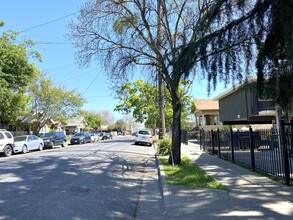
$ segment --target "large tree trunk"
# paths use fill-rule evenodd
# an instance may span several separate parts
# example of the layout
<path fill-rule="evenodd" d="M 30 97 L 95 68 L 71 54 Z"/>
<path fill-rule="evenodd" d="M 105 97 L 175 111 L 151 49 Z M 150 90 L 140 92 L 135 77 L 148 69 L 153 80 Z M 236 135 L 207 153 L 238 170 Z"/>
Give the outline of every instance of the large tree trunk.
<path fill-rule="evenodd" d="M 180 98 L 178 94 L 178 90 L 172 89 L 171 94 L 173 111 L 173 115 L 172 134 L 172 142 L 171 153 L 169 159 L 169 164 L 175 165 L 179 165 L 181 161 L 181 102 Z"/>

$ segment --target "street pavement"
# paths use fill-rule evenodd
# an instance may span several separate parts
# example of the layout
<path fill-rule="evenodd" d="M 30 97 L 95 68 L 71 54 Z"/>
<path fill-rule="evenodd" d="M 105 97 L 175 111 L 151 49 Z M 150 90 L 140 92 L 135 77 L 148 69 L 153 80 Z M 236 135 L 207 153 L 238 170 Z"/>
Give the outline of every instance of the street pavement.
<path fill-rule="evenodd" d="M 216 155 L 210 155 L 200 150 L 199 145 L 189 142 L 188 146 L 182 143 L 181 152 L 188 157 L 215 179 L 228 187 L 228 191 L 167 185 L 162 166 L 160 166 L 159 176 L 161 187 L 161 191 L 163 198 L 164 213 L 162 219 L 203 219 L 207 220 L 212 219 L 235 219 L 239 220 L 243 219 L 248 220 L 259 219 L 278 220 L 293 219 L 293 187 L 285 186 L 278 183 L 227 161 L 221 159 Z M 140 219 L 154 219 L 150 215 Z M 153 211 L 149 210 L 150 214 Z"/>

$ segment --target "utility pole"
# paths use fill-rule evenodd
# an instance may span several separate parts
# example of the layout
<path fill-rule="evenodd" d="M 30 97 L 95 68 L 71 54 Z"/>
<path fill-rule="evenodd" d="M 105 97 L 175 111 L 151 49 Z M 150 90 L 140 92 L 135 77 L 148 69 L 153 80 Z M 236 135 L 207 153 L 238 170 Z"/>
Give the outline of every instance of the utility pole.
<path fill-rule="evenodd" d="M 159 135 L 159 139 L 164 139 L 165 137 L 165 122 L 164 103 L 164 89 L 162 72 L 161 59 L 160 55 L 157 55 L 158 65 L 158 94 L 159 104 L 160 120 Z M 160 52 L 161 50 L 162 36 L 161 32 L 162 24 L 162 19 L 161 4 L 161 0 L 157 0 L 157 8 L 158 14 L 157 21 L 158 19 L 157 34 L 157 47 Z"/>

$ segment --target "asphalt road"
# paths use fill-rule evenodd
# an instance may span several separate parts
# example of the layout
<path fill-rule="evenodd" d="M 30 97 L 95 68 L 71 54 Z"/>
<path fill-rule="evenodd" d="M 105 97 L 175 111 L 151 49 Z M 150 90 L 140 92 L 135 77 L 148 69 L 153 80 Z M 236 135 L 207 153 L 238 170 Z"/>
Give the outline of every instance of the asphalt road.
<path fill-rule="evenodd" d="M 148 152 L 151 147 L 145 146 L 135 146 L 132 137 L 123 137 L 106 141 L 81 145 L 73 145 L 63 148 L 55 148 L 51 150 L 32 152 L 25 154 L 14 155 L 8 158 L 0 157 L 0 219 L 96 219 L 136 219 L 139 212 L 141 192 L 146 173 L 146 169 L 149 158 Z"/>

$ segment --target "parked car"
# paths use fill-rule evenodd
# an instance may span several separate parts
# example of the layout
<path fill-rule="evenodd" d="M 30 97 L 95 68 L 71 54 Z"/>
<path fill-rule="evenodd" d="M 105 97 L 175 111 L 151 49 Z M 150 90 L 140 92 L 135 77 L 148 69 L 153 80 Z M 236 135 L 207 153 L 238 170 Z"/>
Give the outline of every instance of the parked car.
<path fill-rule="evenodd" d="M 99 141 L 99 135 L 98 137 L 97 133 L 90 133 L 91 138 L 92 142 L 96 142 Z"/>
<path fill-rule="evenodd" d="M 137 132 L 135 139 L 135 144 L 146 144 L 152 146 L 153 142 L 153 138 L 151 132 L 147 130 L 141 130 Z"/>
<path fill-rule="evenodd" d="M 80 144 L 91 143 L 92 141 L 90 134 L 87 132 L 79 132 L 75 134 L 71 137 L 70 143 L 73 144 Z"/>
<path fill-rule="evenodd" d="M 100 138 L 98 139 L 101 140 L 103 139 L 103 132 L 100 132 L 96 135 Z"/>
<path fill-rule="evenodd" d="M 0 129 L 0 153 L 4 155 L 5 157 L 10 156 L 13 154 L 14 141 L 14 137 L 13 136 L 10 132 L 5 130 L 6 129 Z"/>
<path fill-rule="evenodd" d="M 51 132 L 47 133 L 44 133 L 39 137 L 43 139 L 44 143 L 44 148 L 48 148 L 52 149 L 54 146 L 61 145 L 63 147 L 65 147 L 67 144 L 67 140 L 66 135 L 62 132 Z"/>
<path fill-rule="evenodd" d="M 18 136 L 14 138 L 14 153 L 19 153 L 21 152 L 25 154 L 32 150 L 39 150 L 39 151 L 43 150 L 44 144 L 43 139 L 40 138 L 34 135 L 21 135 L 23 136 Z"/>
<path fill-rule="evenodd" d="M 112 134 L 108 132 L 104 132 L 102 138 L 102 140 L 108 140 L 113 139 L 113 138 Z"/>

